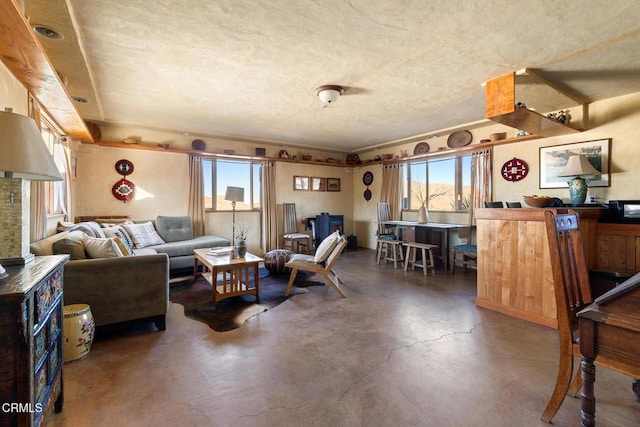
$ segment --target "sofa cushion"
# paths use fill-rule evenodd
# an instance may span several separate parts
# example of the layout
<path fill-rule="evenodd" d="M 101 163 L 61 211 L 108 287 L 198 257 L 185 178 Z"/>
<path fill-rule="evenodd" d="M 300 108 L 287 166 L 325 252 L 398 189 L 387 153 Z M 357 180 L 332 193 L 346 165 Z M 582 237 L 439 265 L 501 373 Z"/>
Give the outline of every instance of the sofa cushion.
<path fill-rule="evenodd" d="M 193 249 L 216 247 L 221 246 L 229 246 L 230 242 L 226 239 L 215 236 L 200 236 L 189 240 L 174 242 L 170 242 L 158 245 L 155 245 L 151 247 L 159 253 L 165 253 L 170 257 L 175 257 L 189 255 L 193 255 Z"/>
<path fill-rule="evenodd" d="M 84 244 L 86 252 L 90 258 L 105 258 L 122 257 L 123 255 L 114 240 L 110 238 L 96 238 L 85 235 L 82 240 Z"/>
<path fill-rule="evenodd" d="M 158 216 L 156 219 L 156 229 L 161 238 L 166 242 L 172 242 L 188 240 L 193 238 L 192 220 L 190 216 Z"/>
<path fill-rule="evenodd" d="M 52 254 L 70 254 L 70 260 L 86 259 L 87 257 L 85 250 L 84 244 L 81 239 L 77 239 L 66 237 L 60 239 L 55 241 L 52 245 Z"/>
<path fill-rule="evenodd" d="M 135 244 L 135 248 L 143 248 L 149 246 L 157 245 L 165 243 L 154 228 L 153 224 L 150 221 L 142 224 L 125 224 L 124 227 Z"/>
<path fill-rule="evenodd" d="M 34 255 L 39 256 L 52 255 L 53 253 L 52 245 L 57 241 L 63 238 L 72 238 L 76 240 L 81 240 L 84 233 L 81 231 L 75 231 L 71 232 L 65 231 L 53 235 L 41 240 L 34 242 L 30 244 L 30 250 Z"/>

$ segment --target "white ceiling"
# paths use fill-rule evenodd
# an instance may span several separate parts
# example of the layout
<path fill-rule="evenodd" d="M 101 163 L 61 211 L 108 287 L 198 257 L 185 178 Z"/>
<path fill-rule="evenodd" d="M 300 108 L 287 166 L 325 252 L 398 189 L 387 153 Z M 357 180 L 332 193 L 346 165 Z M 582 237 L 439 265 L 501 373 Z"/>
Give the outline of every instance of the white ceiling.
<path fill-rule="evenodd" d="M 415 1 L 407 0 L 188 0 L 184 1 L 164 0 L 25 0 L 25 10 L 32 24 L 46 24 L 65 34 L 62 41 L 41 40 L 56 69 L 68 78 L 69 95 L 86 98 L 89 102 L 76 105 L 85 120 L 186 132 L 202 136 L 232 136 L 293 145 L 310 145 L 347 152 L 417 135 L 432 133 L 483 120 L 485 108 L 484 81 L 524 68 L 531 68 L 547 79 L 592 101 L 640 91 L 640 2 L 636 0 L 593 1 L 503 0 Z M 325 109 L 313 90 L 324 83 L 346 86 L 344 96 Z"/>

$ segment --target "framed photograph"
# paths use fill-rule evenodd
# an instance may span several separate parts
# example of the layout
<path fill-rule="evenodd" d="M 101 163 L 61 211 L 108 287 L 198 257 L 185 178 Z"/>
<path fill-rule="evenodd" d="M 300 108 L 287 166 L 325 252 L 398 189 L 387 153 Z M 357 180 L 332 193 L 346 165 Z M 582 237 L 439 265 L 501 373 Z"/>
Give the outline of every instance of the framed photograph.
<path fill-rule="evenodd" d="M 559 175 L 565 167 L 570 156 L 584 154 L 595 169 L 602 173 L 596 175 L 584 176 L 587 182 L 589 187 L 606 187 L 610 186 L 610 157 L 611 139 L 605 139 L 540 148 L 540 175 L 539 188 L 568 188 L 568 182 L 572 177 L 560 177 Z"/>
<path fill-rule="evenodd" d="M 294 176 L 293 186 L 293 190 L 296 191 L 308 191 L 310 187 L 309 177 L 303 176 Z"/>
<path fill-rule="evenodd" d="M 327 178 L 326 189 L 326 191 L 340 191 L 340 179 L 338 178 Z"/>
<path fill-rule="evenodd" d="M 311 178 L 311 191 L 326 191 L 326 178 L 312 177 Z"/>

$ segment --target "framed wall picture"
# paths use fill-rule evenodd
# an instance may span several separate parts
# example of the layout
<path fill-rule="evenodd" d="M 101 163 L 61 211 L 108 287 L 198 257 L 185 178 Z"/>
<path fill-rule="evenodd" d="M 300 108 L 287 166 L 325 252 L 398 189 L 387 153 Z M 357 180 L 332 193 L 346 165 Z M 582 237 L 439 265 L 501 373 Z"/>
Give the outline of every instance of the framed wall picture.
<path fill-rule="evenodd" d="M 311 191 L 325 191 L 326 189 L 326 178 L 312 177 L 311 178 Z"/>
<path fill-rule="evenodd" d="M 309 177 L 303 176 L 294 176 L 293 186 L 293 190 L 296 191 L 308 191 L 310 187 L 310 184 Z"/>
<path fill-rule="evenodd" d="M 340 191 L 340 179 L 338 178 L 327 178 L 326 189 L 326 191 Z"/>
<path fill-rule="evenodd" d="M 610 157 L 611 139 L 605 139 L 545 147 L 540 147 L 540 180 L 539 184 L 540 188 L 568 188 L 568 182 L 572 177 L 560 177 L 559 175 L 565 167 L 570 156 L 584 154 L 594 168 L 602 173 L 598 175 L 592 175 L 583 177 L 587 180 L 589 187 L 606 187 L 610 186 Z"/>

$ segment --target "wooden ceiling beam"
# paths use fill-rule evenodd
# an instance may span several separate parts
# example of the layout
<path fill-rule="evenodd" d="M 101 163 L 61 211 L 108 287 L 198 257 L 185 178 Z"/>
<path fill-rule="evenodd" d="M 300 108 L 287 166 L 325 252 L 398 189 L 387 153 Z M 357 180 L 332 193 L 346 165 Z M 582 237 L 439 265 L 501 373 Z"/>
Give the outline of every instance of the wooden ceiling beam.
<path fill-rule="evenodd" d="M 31 27 L 19 5 L 13 0 L 0 1 L 0 59 L 15 77 L 35 97 L 66 135 L 76 140 L 92 143 L 94 141 L 84 121 L 80 116 L 72 100 Z"/>

